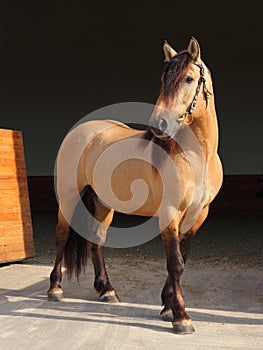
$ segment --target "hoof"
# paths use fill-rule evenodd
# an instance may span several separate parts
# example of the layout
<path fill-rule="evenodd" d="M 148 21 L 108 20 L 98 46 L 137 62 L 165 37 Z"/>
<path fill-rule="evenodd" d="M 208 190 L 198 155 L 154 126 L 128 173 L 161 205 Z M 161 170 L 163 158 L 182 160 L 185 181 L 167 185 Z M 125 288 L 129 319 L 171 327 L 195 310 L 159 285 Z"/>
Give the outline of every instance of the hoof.
<path fill-rule="evenodd" d="M 116 293 L 114 292 L 116 291 L 109 291 L 104 294 L 100 296 L 100 300 L 103 302 L 112 303 L 116 303 L 120 302 L 120 300 Z"/>
<path fill-rule="evenodd" d="M 192 324 L 192 322 L 189 318 L 189 320 L 185 320 L 176 322 L 173 323 L 173 329 L 176 334 L 184 335 L 189 334 L 191 334 L 196 331 L 195 330 Z"/>
<path fill-rule="evenodd" d="M 172 322 L 173 320 L 173 314 L 171 309 L 165 309 L 165 308 L 161 311 L 160 316 L 163 321 L 169 322 Z"/>
<path fill-rule="evenodd" d="M 64 296 L 63 294 L 63 290 L 60 288 L 56 288 L 58 289 L 53 289 L 49 290 L 47 294 L 48 294 L 48 300 L 50 301 L 57 302 L 62 300 Z"/>

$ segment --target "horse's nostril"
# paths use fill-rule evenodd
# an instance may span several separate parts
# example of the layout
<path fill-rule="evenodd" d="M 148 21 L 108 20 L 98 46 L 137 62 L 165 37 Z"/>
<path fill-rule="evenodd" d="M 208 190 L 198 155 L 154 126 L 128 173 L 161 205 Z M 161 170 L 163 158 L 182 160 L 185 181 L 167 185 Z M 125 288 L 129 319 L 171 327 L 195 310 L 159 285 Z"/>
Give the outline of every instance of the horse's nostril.
<path fill-rule="evenodd" d="M 161 131 L 165 131 L 167 129 L 168 125 L 167 121 L 165 120 L 167 119 L 161 118 L 160 119 L 158 125 L 159 130 Z"/>

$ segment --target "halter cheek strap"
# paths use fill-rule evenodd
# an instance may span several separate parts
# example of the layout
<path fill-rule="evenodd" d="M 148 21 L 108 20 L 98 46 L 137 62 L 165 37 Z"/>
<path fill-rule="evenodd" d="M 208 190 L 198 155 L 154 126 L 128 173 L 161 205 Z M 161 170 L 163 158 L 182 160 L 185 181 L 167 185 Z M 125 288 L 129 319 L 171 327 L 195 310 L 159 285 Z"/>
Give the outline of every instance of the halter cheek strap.
<path fill-rule="evenodd" d="M 206 80 L 204 76 L 204 68 L 202 64 L 203 63 L 195 62 L 194 63 L 200 70 L 200 76 L 193 100 L 189 107 L 189 109 L 185 114 L 178 118 L 177 119 L 178 122 L 183 121 L 184 121 L 184 123 L 188 125 L 192 123 L 193 122 L 193 118 L 192 114 L 194 109 L 195 109 L 198 97 L 201 87 L 202 83 L 203 85 L 203 91 L 206 102 L 206 109 L 208 105 L 209 94 L 210 95 L 212 95 L 211 91 L 210 93 L 206 85 Z M 192 117 L 191 118 L 190 122 L 186 122 L 185 119 L 188 115 Z"/>

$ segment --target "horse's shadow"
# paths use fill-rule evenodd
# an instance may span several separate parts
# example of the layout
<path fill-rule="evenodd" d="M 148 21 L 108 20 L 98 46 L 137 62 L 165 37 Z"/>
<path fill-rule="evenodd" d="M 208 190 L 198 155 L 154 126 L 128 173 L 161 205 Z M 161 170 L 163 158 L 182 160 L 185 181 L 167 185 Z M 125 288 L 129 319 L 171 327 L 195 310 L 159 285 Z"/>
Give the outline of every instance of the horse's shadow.
<path fill-rule="evenodd" d="M 96 323 L 114 325 L 121 325 L 133 327 L 139 327 L 161 332 L 168 332 L 172 331 L 170 325 L 160 320 L 160 326 L 158 323 L 158 310 L 150 305 L 143 308 L 138 304 L 122 303 L 112 304 L 100 302 L 95 292 L 85 298 L 77 299 L 71 299 L 68 292 L 62 302 L 52 302 L 47 300 L 47 296 L 42 292 L 47 289 L 48 283 L 48 279 L 22 289 L 18 290 L 0 289 L 0 315 L 5 316 L 36 318 L 45 319 Z"/>
<path fill-rule="evenodd" d="M 0 314 L 4 316 L 24 317 L 57 320 L 85 322 L 134 327 L 138 327 L 159 332 L 172 332 L 172 328 L 170 323 L 161 320 L 159 314 L 161 307 L 159 303 L 147 303 L 146 299 L 143 304 L 129 298 L 129 302 L 125 302 L 125 298 L 122 298 L 122 302 L 115 304 L 110 304 L 99 301 L 95 292 L 90 288 L 82 288 L 79 298 L 71 298 L 77 293 L 78 285 L 71 285 L 71 289 L 65 294 L 65 298 L 60 302 L 49 302 L 45 293 L 48 285 L 48 278 L 37 283 L 22 289 L 16 290 L 2 289 L 0 292 Z M 200 309 L 196 310 L 192 309 L 189 314 L 195 322 L 218 323 L 246 325 L 257 325 L 263 323 L 259 318 L 242 317 L 213 314 L 213 312 L 204 312 Z"/>

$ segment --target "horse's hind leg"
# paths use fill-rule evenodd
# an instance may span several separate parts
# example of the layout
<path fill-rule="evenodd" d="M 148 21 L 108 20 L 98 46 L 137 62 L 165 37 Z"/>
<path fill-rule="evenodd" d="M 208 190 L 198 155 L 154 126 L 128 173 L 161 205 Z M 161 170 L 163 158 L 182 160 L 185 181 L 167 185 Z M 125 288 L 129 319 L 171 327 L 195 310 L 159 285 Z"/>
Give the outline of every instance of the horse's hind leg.
<path fill-rule="evenodd" d="M 103 247 L 102 245 L 92 244 L 91 248 L 92 252 L 92 259 L 94 267 L 95 276 L 94 287 L 99 294 L 100 296 L 101 301 L 114 303 L 115 302 L 119 302 L 119 298 L 116 292 L 110 284 L 105 265 L 104 260 Z"/>
<path fill-rule="evenodd" d="M 70 186 L 65 186 L 65 190 L 60 192 L 60 204 L 61 208 L 64 208 L 62 212 L 59 208 L 58 215 L 58 222 L 56 228 L 56 257 L 54 267 L 50 275 L 50 287 L 47 293 L 49 301 L 60 301 L 63 297 L 63 291 L 61 286 L 62 274 L 61 268 L 62 268 L 63 257 L 65 248 L 70 235 L 70 221 L 72 217 L 77 203 L 79 199 L 79 194 L 69 190 Z M 63 213 L 66 213 L 67 219 L 64 217 Z"/>
<path fill-rule="evenodd" d="M 63 255 L 66 244 L 69 237 L 69 224 L 59 210 L 58 218 L 58 222 L 56 228 L 56 255 L 55 264 L 53 269 L 50 275 L 50 287 L 47 293 L 49 301 L 60 301 L 63 297 L 63 291 L 60 284 L 62 279 L 62 270 L 61 272 L 62 265 Z"/>
<path fill-rule="evenodd" d="M 95 211 L 94 216 L 96 220 L 94 220 L 93 231 L 94 239 L 92 239 L 93 242 L 91 246 L 92 256 L 92 260 L 94 267 L 95 276 L 94 287 L 100 296 L 101 301 L 108 302 L 118 302 L 119 299 L 115 290 L 110 284 L 106 269 L 104 260 L 103 245 L 105 242 L 108 228 L 113 218 L 114 211 L 106 207 L 101 203 L 97 197 L 94 198 Z"/>

